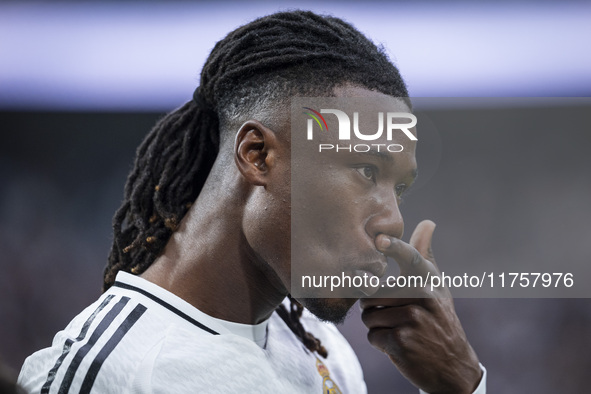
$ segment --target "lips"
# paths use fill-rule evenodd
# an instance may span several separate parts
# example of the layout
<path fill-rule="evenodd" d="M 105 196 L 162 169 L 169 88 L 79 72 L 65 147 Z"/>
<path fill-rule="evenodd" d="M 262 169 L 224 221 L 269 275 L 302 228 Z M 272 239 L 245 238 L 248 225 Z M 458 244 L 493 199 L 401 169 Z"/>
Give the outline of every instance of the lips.
<path fill-rule="evenodd" d="M 384 260 L 382 261 L 376 261 L 366 264 L 363 265 L 356 270 L 359 271 L 364 271 L 371 275 L 376 276 L 379 278 L 381 278 L 385 275 L 388 265 L 384 258 Z"/>
<path fill-rule="evenodd" d="M 365 264 L 360 268 L 353 271 L 353 275 L 360 277 L 367 278 L 364 282 L 368 286 L 359 287 L 358 290 L 362 292 L 367 298 L 375 294 L 380 288 L 379 279 L 385 275 L 386 271 L 388 265 L 386 261 L 374 261 L 369 263 Z M 375 276 L 379 280 L 372 280 Z"/>
<path fill-rule="evenodd" d="M 379 280 L 371 280 L 374 278 L 380 278 L 371 273 L 363 270 L 354 270 L 353 275 L 364 278 L 364 282 L 365 286 L 356 287 L 356 290 L 360 291 L 364 296 L 368 297 L 374 294 L 380 289 L 380 285 Z"/>

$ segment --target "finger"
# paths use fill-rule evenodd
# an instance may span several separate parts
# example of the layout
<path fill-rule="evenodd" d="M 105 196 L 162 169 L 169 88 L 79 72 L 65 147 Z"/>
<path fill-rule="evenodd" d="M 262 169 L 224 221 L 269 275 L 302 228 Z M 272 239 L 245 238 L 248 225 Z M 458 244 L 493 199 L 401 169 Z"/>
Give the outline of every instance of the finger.
<path fill-rule="evenodd" d="M 426 311 L 416 304 L 410 304 L 398 307 L 372 308 L 364 310 L 361 315 L 362 320 L 368 329 L 387 328 L 394 328 L 406 325 L 413 325 L 420 321 L 422 314 Z"/>
<path fill-rule="evenodd" d="M 389 328 L 379 328 L 369 329 L 367 336 L 369 343 L 375 348 L 391 357 L 403 351 L 403 344 L 408 343 L 407 338 L 412 338 L 412 333 L 415 329 L 414 327 L 402 325 L 395 329 Z"/>
<path fill-rule="evenodd" d="M 425 297 L 417 298 L 400 298 L 398 297 L 394 298 L 390 297 L 388 298 L 364 298 L 360 299 L 359 304 L 360 308 L 363 310 L 374 308 L 393 307 L 400 307 L 412 304 L 421 305 L 425 303 Z"/>
<path fill-rule="evenodd" d="M 409 244 L 419 251 L 422 256 L 434 263 L 434 258 L 431 245 L 433 233 L 435 229 L 436 225 L 433 221 L 429 220 L 423 220 L 418 224 L 413 233 L 410 239 Z"/>
<path fill-rule="evenodd" d="M 423 257 L 417 249 L 403 241 L 397 238 L 391 237 L 384 234 L 379 234 L 376 238 L 376 247 L 387 256 L 393 258 L 400 267 L 400 274 L 405 276 L 412 275 L 418 275 L 424 277 L 430 272 L 434 274 L 437 271 L 431 263 Z"/>

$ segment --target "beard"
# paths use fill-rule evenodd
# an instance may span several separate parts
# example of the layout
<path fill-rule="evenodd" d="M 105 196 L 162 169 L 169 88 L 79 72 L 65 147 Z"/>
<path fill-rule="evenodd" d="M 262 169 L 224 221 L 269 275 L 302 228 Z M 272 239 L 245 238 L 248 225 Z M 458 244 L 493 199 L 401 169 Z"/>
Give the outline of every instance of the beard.
<path fill-rule="evenodd" d="M 358 300 L 354 298 L 305 298 L 297 300 L 313 314 L 321 320 L 335 324 L 342 324 L 345 320 L 351 308 L 355 303 Z"/>

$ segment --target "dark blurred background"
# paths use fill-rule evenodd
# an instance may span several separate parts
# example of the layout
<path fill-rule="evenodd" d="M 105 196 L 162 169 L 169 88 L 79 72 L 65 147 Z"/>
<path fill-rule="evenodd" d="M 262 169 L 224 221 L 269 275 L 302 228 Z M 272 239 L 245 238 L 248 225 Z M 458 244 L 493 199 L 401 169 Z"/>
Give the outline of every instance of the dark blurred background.
<path fill-rule="evenodd" d="M 0 263 L 0 358 L 15 374 L 27 355 L 50 344 L 54 334 L 100 294 L 102 271 L 111 243 L 111 217 L 119 205 L 136 146 L 159 117 L 188 100 L 198 81 L 198 72 L 214 42 L 240 24 L 280 8 L 307 8 L 343 16 L 387 48 L 401 69 L 414 96 L 591 96 L 591 58 L 584 45 L 590 34 L 591 9 L 587 3 L 426 2 L 319 3 L 251 3 L 248 8 L 237 3 L 129 2 L 117 3 L 82 2 L 0 3 Z M 430 108 L 429 117 L 437 129 L 432 140 L 420 139 L 419 154 L 420 177 L 418 187 L 408 195 L 402 209 L 407 225 L 406 240 L 419 220 L 430 218 L 438 224 L 433 245 L 440 267 L 452 260 L 498 262 L 554 263 L 558 272 L 574 264 L 590 264 L 591 218 L 591 154 L 591 106 L 588 101 L 555 99 L 519 108 L 501 99 L 487 104 L 478 100 L 443 101 L 439 108 Z M 591 366 L 591 301 L 587 299 L 492 299 L 456 299 L 456 306 L 467 333 L 489 375 L 489 393 L 576 393 L 588 391 L 588 370 Z M 369 346 L 356 307 L 342 329 L 360 356 L 370 393 L 416 392 L 392 366 L 387 358 Z M 498 118 L 513 124 L 509 128 L 498 127 Z M 576 281 L 584 284 L 591 277 L 582 277 Z"/>

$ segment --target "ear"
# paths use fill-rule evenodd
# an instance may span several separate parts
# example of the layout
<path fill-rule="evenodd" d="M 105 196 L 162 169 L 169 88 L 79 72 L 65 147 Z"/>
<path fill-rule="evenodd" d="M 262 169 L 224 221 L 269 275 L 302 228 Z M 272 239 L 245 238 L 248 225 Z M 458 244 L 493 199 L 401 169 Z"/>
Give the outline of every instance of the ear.
<path fill-rule="evenodd" d="M 273 131 L 265 126 L 260 122 L 256 120 L 249 120 L 241 126 L 236 136 L 234 148 L 234 155 L 235 161 L 239 170 L 249 183 L 260 186 L 267 186 L 268 178 L 269 171 L 273 165 L 277 147 L 278 141 L 277 137 Z"/>

